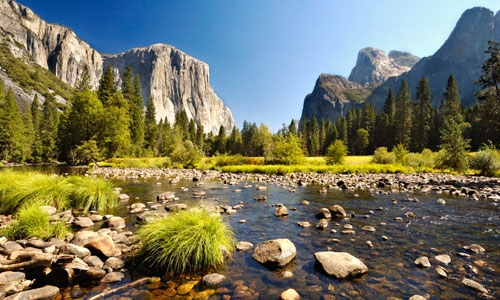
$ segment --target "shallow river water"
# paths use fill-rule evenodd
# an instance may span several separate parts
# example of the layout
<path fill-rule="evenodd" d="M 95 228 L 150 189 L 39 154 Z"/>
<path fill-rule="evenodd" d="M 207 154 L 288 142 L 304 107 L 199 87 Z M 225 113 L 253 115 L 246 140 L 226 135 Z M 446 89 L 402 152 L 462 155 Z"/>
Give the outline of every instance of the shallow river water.
<path fill-rule="evenodd" d="M 294 193 L 283 187 L 269 184 L 265 190 L 244 186 L 246 182 L 229 186 L 219 182 L 205 182 L 202 186 L 188 180 L 172 185 L 166 180 L 124 181 L 116 180 L 115 185 L 132 198 L 128 203 L 154 201 L 159 193 L 166 191 L 175 191 L 181 202 L 193 205 L 199 204 L 244 205 L 243 209 L 227 217 L 238 241 L 249 241 L 255 245 L 268 239 L 289 238 L 297 248 L 296 259 L 282 270 L 270 270 L 254 261 L 251 256 L 252 252 L 235 252 L 232 259 L 224 269 L 217 271 L 229 278 L 218 292 L 209 299 L 248 299 L 237 297 L 235 290 L 248 289 L 253 295 L 250 299 L 278 299 L 281 292 L 289 288 L 295 289 L 303 299 L 398 299 L 409 299 L 412 295 L 419 294 L 431 299 L 479 299 L 479 293 L 462 285 L 462 279 L 468 278 L 478 282 L 487 288 L 493 298 L 500 297 L 500 205 L 490 200 L 473 201 L 465 198 L 433 193 L 421 194 L 402 192 L 328 190 L 326 194 L 319 193 L 320 186 L 297 187 Z M 360 259 L 368 266 L 368 273 L 358 279 L 338 280 L 326 275 L 315 267 L 314 252 L 327 250 L 347 252 Z M 164 282 L 137 287 L 109 297 L 113 299 L 137 299 L 166 298 L 162 291 L 170 286 Z M 317 230 L 314 225 L 319 221 L 314 214 L 322 207 L 328 208 L 334 204 L 341 205 L 352 217 L 345 220 L 333 219 L 326 230 Z M 290 210 L 287 217 L 274 217 L 274 204 L 283 203 Z M 479 254 L 468 252 L 462 247 L 473 243 L 482 245 L 487 252 Z M 418 268 L 413 262 L 420 256 L 427 256 L 432 264 L 431 268 Z M 451 258 L 451 263 L 447 265 L 438 262 L 434 256 L 447 253 Z M 108 286 L 91 286 L 84 297 L 89 297 L 98 293 Z M 149 275 L 129 271 L 125 280 L 130 281 Z M 440 278 L 435 269 L 439 264 L 446 269 L 449 278 Z M 341 233 L 344 224 L 352 224 L 355 234 L 345 235 Z M 129 229 L 135 230 L 136 216 L 128 216 Z M 311 228 L 303 228 L 297 225 L 300 220 L 314 223 Z M 193 191 L 205 191 L 206 195 L 201 199 L 193 197 Z M 127 216 L 126 203 L 114 213 Z M 292 271 L 293 278 L 281 278 L 283 270 Z M 366 225 L 372 226 L 377 230 L 371 233 L 361 229 Z M 254 201 L 257 195 L 267 195 L 267 201 Z M 173 280 L 179 284 L 187 280 L 184 276 Z M 436 202 L 439 197 L 446 200 L 445 206 Z M 300 205 L 303 199 L 310 201 L 310 205 Z M 409 212 L 414 212 L 412 218 L 405 216 Z M 367 241 L 372 241 L 372 249 L 367 245 Z M 189 191 L 183 191 L 180 187 L 188 187 Z M 407 201 L 410 197 L 418 202 Z M 465 257 L 460 253 L 466 253 L 471 256 Z M 123 282 L 111 286 L 120 286 Z"/>

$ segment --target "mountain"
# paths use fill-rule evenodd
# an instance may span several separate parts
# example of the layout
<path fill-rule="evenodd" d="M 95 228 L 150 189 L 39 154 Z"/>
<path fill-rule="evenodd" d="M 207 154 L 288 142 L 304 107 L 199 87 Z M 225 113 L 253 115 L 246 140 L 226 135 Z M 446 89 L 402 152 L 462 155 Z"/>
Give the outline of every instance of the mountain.
<path fill-rule="evenodd" d="M 142 48 L 136 48 L 116 55 L 103 55 L 82 40 L 68 27 L 47 23 L 28 8 L 12 0 L 0 0 L 0 46 L 5 48 L 17 59 L 29 66 L 37 65 L 50 71 L 62 81 L 72 86 L 79 80 L 84 66 L 88 66 L 92 87 L 96 87 L 105 67 L 109 66 L 113 68 L 118 86 L 121 82 L 119 77 L 127 65 L 131 65 L 133 72 L 140 75 L 143 100 L 145 101 L 151 96 L 155 105 L 157 120 L 166 118 L 173 123 L 176 111 L 185 110 L 188 116 L 204 126 L 205 131 L 217 133 L 222 124 L 227 132 L 231 131 L 235 123 L 231 112 L 213 90 L 210 85 L 208 65 L 169 45 L 158 44 Z M 0 71 L 0 78 L 4 78 L 8 87 L 14 87 L 23 101 L 31 101 L 35 93 L 14 80 L 4 66 Z"/>
<path fill-rule="evenodd" d="M 488 46 L 488 40 L 500 41 L 500 11 L 495 15 L 490 9 L 475 7 L 464 12 L 458 21 L 454 29 L 444 44 L 431 56 L 423 58 L 414 65 L 408 72 L 396 77 L 391 78 L 375 89 L 367 100 L 373 103 L 377 109 L 381 109 L 390 87 L 396 94 L 404 77 L 407 79 L 412 94 L 414 97 L 418 83 L 422 76 L 427 76 L 431 93 L 431 101 L 434 106 L 439 106 L 448 77 L 453 74 L 456 79 L 463 105 L 467 106 L 476 104 L 474 94 L 480 87 L 473 84 L 480 76 L 482 64 L 488 56 L 484 52 Z"/>
<path fill-rule="evenodd" d="M 348 78 L 349 80 L 360 84 L 364 86 L 368 86 L 385 82 L 388 78 L 400 75 L 410 69 L 419 59 L 419 58 L 407 52 L 397 51 L 391 51 L 388 56 L 384 51 L 374 48 L 368 47 L 360 50 L 358 53 L 356 65 L 352 70 Z"/>
<path fill-rule="evenodd" d="M 383 51 L 375 48 L 367 47 L 359 51 L 356 65 L 351 72 L 349 79 L 339 75 L 321 74 L 315 84 L 313 91 L 305 97 L 301 118 L 309 119 L 316 115 L 317 120 L 325 119 L 332 119 L 333 122 L 338 116 L 345 115 L 348 109 L 353 106 L 360 105 L 370 94 L 374 86 L 376 86 L 386 81 L 389 77 L 399 75 L 409 70 L 410 68 L 419 58 L 409 53 L 400 51 L 391 51 L 389 56 Z"/>

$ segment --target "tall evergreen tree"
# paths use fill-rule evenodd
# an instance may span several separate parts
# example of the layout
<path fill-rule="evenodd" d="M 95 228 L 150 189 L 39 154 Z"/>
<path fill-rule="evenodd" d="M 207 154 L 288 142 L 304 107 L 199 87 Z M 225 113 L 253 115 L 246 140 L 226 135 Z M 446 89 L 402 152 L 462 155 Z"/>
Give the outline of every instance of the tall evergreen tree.
<path fill-rule="evenodd" d="M 452 120 L 458 124 L 464 122 L 463 110 L 457 85 L 454 75 L 450 74 L 447 83 L 441 102 L 440 111 L 443 125 L 445 124 L 445 120 Z"/>
<path fill-rule="evenodd" d="M 37 163 L 42 162 L 42 145 L 40 133 L 40 123 L 42 116 L 38 99 L 38 96 L 35 94 L 34 100 L 32 101 L 30 110 L 32 118 L 34 137 L 31 147 L 32 162 Z"/>
<path fill-rule="evenodd" d="M 157 151 L 158 127 L 156 121 L 156 116 L 154 103 L 152 98 L 150 97 L 148 100 L 146 108 L 146 112 L 144 120 L 144 145 L 146 149 L 150 149 L 155 155 Z"/>
<path fill-rule="evenodd" d="M 128 113 L 128 103 L 122 96 L 121 92 L 116 92 L 114 97 L 110 98 L 105 106 L 103 117 L 102 128 L 99 139 L 99 147 L 104 150 L 104 154 L 106 158 L 118 157 L 122 157 L 130 154 L 131 145 L 131 140 L 129 128 L 130 124 L 130 117 Z"/>
<path fill-rule="evenodd" d="M 403 78 L 400 88 L 396 97 L 395 108 L 394 122 L 395 132 L 395 144 L 401 144 L 407 149 L 409 149 L 411 138 L 411 128 L 412 124 L 411 113 L 411 97 L 409 91 L 407 80 Z"/>
<path fill-rule="evenodd" d="M 0 85 L 0 159 L 15 162 L 23 162 L 26 158 L 27 154 L 24 150 L 23 143 L 24 126 L 23 125 L 22 118 L 19 107 L 16 101 L 13 93 L 10 88 L 5 95 L 4 92 L 3 81 Z"/>
<path fill-rule="evenodd" d="M 411 150 L 416 152 L 420 152 L 429 145 L 429 138 L 431 126 L 431 113 L 432 105 L 430 99 L 430 91 L 426 77 L 422 77 L 419 82 L 417 87 L 416 98 L 413 104 L 413 114 L 412 137 L 411 142 L 412 145 Z"/>
<path fill-rule="evenodd" d="M 82 72 L 77 83 L 75 87 L 75 90 L 78 91 L 90 90 L 92 89 L 91 84 L 91 80 L 88 67 L 87 65 L 84 65 L 83 69 L 82 67 Z"/>
<path fill-rule="evenodd" d="M 240 154 L 242 153 L 243 143 L 241 134 L 237 127 L 235 125 L 232 130 L 226 141 L 226 151 L 234 155 L 236 154 Z"/>
<path fill-rule="evenodd" d="M 106 106 L 110 100 L 114 97 L 117 91 L 115 84 L 115 79 L 112 70 L 110 66 L 108 66 L 105 72 L 102 76 L 100 80 L 98 89 L 97 94 L 98 92 L 98 97 L 102 102 Z"/>
<path fill-rule="evenodd" d="M 314 115 L 308 124 L 309 125 L 307 129 L 308 134 L 307 138 L 308 146 L 307 152 L 309 156 L 319 156 L 321 147 L 320 146 L 320 140 L 319 125 L 315 115 Z"/>
<path fill-rule="evenodd" d="M 58 112 L 54 96 L 51 94 L 45 94 L 45 100 L 42 107 L 42 117 L 40 121 L 40 127 L 39 132 L 41 140 L 42 148 L 42 158 L 44 162 L 50 162 L 57 158 L 57 147 L 56 143 L 58 134 L 59 120 L 59 112 Z"/>

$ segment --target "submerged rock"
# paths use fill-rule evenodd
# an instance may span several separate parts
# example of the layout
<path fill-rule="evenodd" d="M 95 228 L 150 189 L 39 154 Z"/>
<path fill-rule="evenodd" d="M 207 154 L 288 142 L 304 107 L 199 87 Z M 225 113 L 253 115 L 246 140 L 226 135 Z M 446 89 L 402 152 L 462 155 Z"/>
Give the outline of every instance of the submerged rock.
<path fill-rule="evenodd" d="M 275 239 L 273 240 L 269 240 L 259 243 L 255 248 L 252 254 L 252 258 L 258 262 L 262 264 L 267 265 L 271 267 L 283 267 L 296 257 L 296 248 L 294 244 L 288 239 Z"/>
<path fill-rule="evenodd" d="M 470 279 L 464 278 L 461 283 L 470 288 L 480 292 L 483 293 L 488 294 L 488 290 L 482 285 L 479 283 L 475 281 Z"/>

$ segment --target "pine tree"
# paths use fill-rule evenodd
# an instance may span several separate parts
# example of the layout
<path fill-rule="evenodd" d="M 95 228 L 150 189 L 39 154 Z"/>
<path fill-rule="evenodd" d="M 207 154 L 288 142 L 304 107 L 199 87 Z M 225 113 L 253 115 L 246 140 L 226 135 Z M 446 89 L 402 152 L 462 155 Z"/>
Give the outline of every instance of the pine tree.
<path fill-rule="evenodd" d="M 214 150 L 213 148 L 212 155 L 216 153 L 222 154 L 226 153 L 226 133 L 225 128 L 222 124 L 219 129 L 219 132 L 215 139 Z"/>
<path fill-rule="evenodd" d="M 110 66 L 108 66 L 105 73 L 102 76 L 99 83 L 98 92 L 98 97 L 104 105 L 108 105 L 108 102 L 113 98 L 117 91 L 115 84 L 115 79 L 112 70 Z"/>
<path fill-rule="evenodd" d="M 458 124 L 464 122 L 463 110 L 457 85 L 456 81 L 453 75 L 451 73 L 447 82 L 446 88 L 441 101 L 440 111 L 441 115 L 442 123 L 444 125 L 446 120 L 452 120 Z"/>
<path fill-rule="evenodd" d="M 412 145 L 411 150 L 416 152 L 420 152 L 429 145 L 429 138 L 431 126 L 431 113 L 432 105 L 430 99 L 430 91 L 426 77 L 422 77 L 418 84 L 415 101 L 413 102 L 412 141 L 411 139 Z"/>
<path fill-rule="evenodd" d="M 26 159 L 27 155 L 25 151 L 23 136 L 25 130 L 24 128 L 20 110 L 13 93 L 10 88 L 5 95 L 4 92 L 3 81 L 0 85 L 0 159 L 15 162 L 22 162 Z"/>
<path fill-rule="evenodd" d="M 84 65 L 82 72 L 77 83 L 75 87 L 75 90 L 78 91 L 90 90 L 92 89 L 91 84 L 89 70 L 87 65 Z"/>
<path fill-rule="evenodd" d="M 131 140 L 129 128 L 130 124 L 130 117 L 128 113 L 128 103 L 122 96 L 121 92 L 116 92 L 114 97 L 110 98 L 105 106 L 101 127 L 100 135 L 98 141 L 99 148 L 103 149 L 106 158 L 118 157 L 122 157 L 130 154 L 131 145 Z"/>
<path fill-rule="evenodd" d="M 232 130 L 226 141 L 226 151 L 234 155 L 243 153 L 242 152 L 243 142 L 241 134 L 237 127 L 235 125 Z"/>
<path fill-rule="evenodd" d="M 37 97 L 36 93 L 34 99 L 31 104 L 31 110 L 30 110 L 32 118 L 33 127 L 34 133 L 34 137 L 33 142 L 31 146 L 31 153 L 33 163 L 38 163 L 42 162 L 42 145 L 40 133 L 40 123 L 42 116 L 38 99 L 38 95 Z"/>
<path fill-rule="evenodd" d="M 411 97 L 409 91 L 407 80 L 403 78 L 400 88 L 396 97 L 395 108 L 394 122 L 395 134 L 395 144 L 401 144 L 407 149 L 409 148 L 411 139 L 411 127 L 412 123 L 411 114 Z"/>
<path fill-rule="evenodd" d="M 155 155 L 157 151 L 158 127 L 156 121 L 156 116 L 154 102 L 151 96 L 148 100 L 146 108 L 146 112 L 144 120 L 144 145 L 146 149 L 150 149 Z"/>
<path fill-rule="evenodd" d="M 50 162 L 57 159 L 57 150 L 56 143 L 58 134 L 59 118 L 59 112 L 58 112 L 54 96 L 50 94 L 45 95 L 45 100 L 42 107 L 42 117 L 40 121 L 40 127 L 39 132 L 41 140 L 42 148 L 42 160 L 45 162 Z"/>
<path fill-rule="evenodd" d="M 319 125 L 315 116 L 314 115 L 308 124 L 309 125 L 307 129 L 308 134 L 307 139 L 308 145 L 307 152 L 309 156 L 319 156 L 321 147 L 320 146 L 320 140 Z"/>

